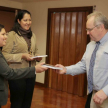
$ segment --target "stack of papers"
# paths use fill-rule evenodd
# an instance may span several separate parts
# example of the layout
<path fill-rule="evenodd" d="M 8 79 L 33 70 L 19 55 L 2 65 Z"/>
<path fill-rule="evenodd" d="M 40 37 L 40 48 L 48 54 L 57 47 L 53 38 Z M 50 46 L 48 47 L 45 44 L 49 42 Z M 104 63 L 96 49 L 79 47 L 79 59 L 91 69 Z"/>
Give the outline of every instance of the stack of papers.
<path fill-rule="evenodd" d="M 49 55 L 42 55 L 38 56 L 31 57 L 34 58 L 38 58 L 43 57 L 47 57 Z"/>
<path fill-rule="evenodd" d="M 48 64 L 45 64 L 42 66 L 47 67 L 52 69 L 63 70 L 63 68 L 56 67 L 52 65 Z"/>

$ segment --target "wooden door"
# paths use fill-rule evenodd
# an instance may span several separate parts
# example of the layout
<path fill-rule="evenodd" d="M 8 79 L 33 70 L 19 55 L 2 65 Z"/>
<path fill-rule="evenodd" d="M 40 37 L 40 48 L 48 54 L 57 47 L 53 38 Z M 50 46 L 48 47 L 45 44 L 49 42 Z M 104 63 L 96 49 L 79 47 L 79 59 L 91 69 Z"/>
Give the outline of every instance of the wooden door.
<path fill-rule="evenodd" d="M 15 17 L 17 10 L 20 10 L 18 9 L 5 7 L 0 6 L 0 24 L 4 25 L 5 27 L 6 32 L 9 32 L 13 26 L 15 18 Z"/>
<path fill-rule="evenodd" d="M 6 32 L 9 32 L 10 30 L 13 26 L 15 17 L 15 13 L 12 12 L 0 11 L 0 24 L 4 25 L 5 27 Z"/>
<path fill-rule="evenodd" d="M 87 44 L 90 40 L 86 33 L 86 20 L 87 16 L 91 11 L 92 13 L 92 7 L 84 7 L 80 8 L 76 8 L 76 11 L 75 8 L 71 8 L 66 11 L 62 9 L 60 9 L 60 12 L 50 12 L 50 14 L 48 17 L 51 19 L 49 23 L 48 24 L 48 28 L 47 47 L 47 51 L 48 57 L 46 62 L 53 65 L 58 64 L 62 64 L 65 66 L 73 65 L 74 64 L 81 60 L 82 57 L 85 51 L 86 46 Z M 53 89 L 64 91 L 70 93 L 76 94 L 80 96 L 84 96 L 86 93 L 87 87 L 86 74 L 76 75 L 77 76 L 65 75 L 57 75 L 59 74 L 55 73 L 55 70 L 49 69 L 47 73 L 46 71 L 45 84 L 46 82 L 47 86 L 52 88 Z M 52 9 L 50 10 L 55 10 L 53 9 Z"/>

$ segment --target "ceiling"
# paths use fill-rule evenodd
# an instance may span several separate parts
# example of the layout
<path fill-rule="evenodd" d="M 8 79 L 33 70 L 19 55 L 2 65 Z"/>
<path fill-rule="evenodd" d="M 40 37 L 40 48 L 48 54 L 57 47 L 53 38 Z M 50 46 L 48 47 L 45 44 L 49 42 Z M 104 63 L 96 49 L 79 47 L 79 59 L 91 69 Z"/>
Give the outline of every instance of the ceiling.
<path fill-rule="evenodd" d="M 33 2 L 46 1 L 60 1 L 58 0 L 8 0 L 10 1 L 14 1 L 23 3 L 26 2 Z"/>

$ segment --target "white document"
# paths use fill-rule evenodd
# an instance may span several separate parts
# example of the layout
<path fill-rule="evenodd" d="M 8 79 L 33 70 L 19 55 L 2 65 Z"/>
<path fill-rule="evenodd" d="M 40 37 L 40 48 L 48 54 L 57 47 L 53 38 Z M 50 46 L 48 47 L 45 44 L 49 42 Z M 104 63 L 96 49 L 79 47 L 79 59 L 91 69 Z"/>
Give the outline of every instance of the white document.
<path fill-rule="evenodd" d="M 52 65 L 48 64 L 45 64 L 41 66 L 47 67 L 53 69 L 63 70 L 63 68 L 56 67 Z"/>
<path fill-rule="evenodd" d="M 33 58 L 38 58 L 43 57 L 47 57 L 49 55 L 41 55 L 32 57 Z"/>

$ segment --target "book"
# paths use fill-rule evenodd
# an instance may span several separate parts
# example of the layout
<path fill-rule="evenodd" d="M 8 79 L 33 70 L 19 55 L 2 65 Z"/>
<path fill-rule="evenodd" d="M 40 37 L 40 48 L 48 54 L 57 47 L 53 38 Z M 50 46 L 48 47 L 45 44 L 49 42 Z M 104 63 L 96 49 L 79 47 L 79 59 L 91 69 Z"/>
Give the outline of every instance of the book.
<path fill-rule="evenodd" d="M 41 55 L 32 57 L 33 58 L 38 58 L 43 57 L 47 57 L 49 55 Z"/>
<path fill-rule="evenodd" d="M 57 67 L 56 67 L 53 65 L 48 64 L 44 64 L 41 66 L 47 67 L 53 69 L 63 70 L 63 68 Z"/>

